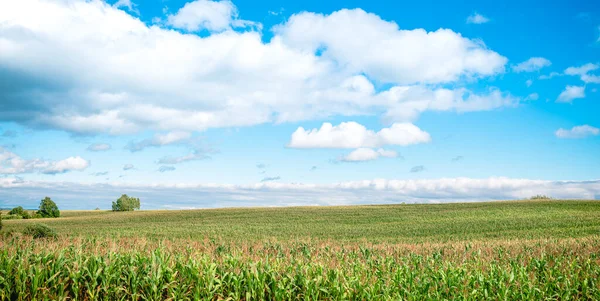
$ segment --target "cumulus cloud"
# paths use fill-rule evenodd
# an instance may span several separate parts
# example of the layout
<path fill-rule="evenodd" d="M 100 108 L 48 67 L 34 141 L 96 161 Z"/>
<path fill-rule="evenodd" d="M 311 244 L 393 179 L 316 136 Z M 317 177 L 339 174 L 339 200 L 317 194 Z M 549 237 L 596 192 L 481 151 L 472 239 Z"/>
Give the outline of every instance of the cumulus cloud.
<path fill-rule="evenodd" d="M 162 173 L 170 171 L 172 171 L 176 170 L 176 168 L 172 166 L 160 166 L 158 170 L 158 171 Z"/>
<path fill-rule="evenodd" d="M 422 165 L 417 165 L 419 166 L 415 166 L 410 169 L 411 174 L 412 173 L 416 173 L 421 172 L 425 170 L 425 167 Z"/>
<path fill-rule="evenodd" d="M 78 156 L 74 157 L 69 157 L 65 159 L 56 161 L 37 159 L 26 160 L 2 147 L 0 147 L 0 174 L 18 174 L 31 173 L 54 174 L 59 174 L 71 171 L 81 171 L 86 169 L 90 164 L 88 161 Z"/>
<path fill-rule="evenodd" d="M 123 166 L 123 170 L 125 171 L 130 170 L 135 168 L 133 164 L 126 164 Z"/>
<path fill-rule="evenodd" d="M 88 151 L 98 152 L 102 151 L 106 151 L 111 149 L 111 145 L 106 143 L 96 143 L 89 145 L 87 148 Z"/>
<path fill-rule="evenodd" d="M 436 89 L 431 89 L 420 86 L 396 86 L 377 95 L 371 102 L 380 104 L 387 109 L 384 115 L 384 119 L 391 122 L 406 121 L 410 121 L 416 119 L 422 112 L 429 111 L 454 111 L 460 113 L 478 111 L 485 111 L 505 107 L 515 107 L 519 104 L 520 99 L 508 94 L 493 88 L 486 93 L 477 94 L 463 88 L 453 89 L 440 88 Z"/>
<path fill-rule="evenodd" d="M 526 81 L 526 86 L 529 87 L 533 84 L 533 81 L 530 79 Z"/>
<path fill-rule="evenodd" d="M 97 176 L 104 176 L 108 174 L 110 172 L 106 171 L 103 171 L 105 172 L 99 172 L 93 173 L 90 175 Z"/>
<path fill-rule="evenodd" d="M 260 163 L 255 166 L 259 169 L 264 169 L 268 166 L 267 165 L 263 163 Z"/>
<path fill-rule="evenodd" d="M 556 101 L 557 102 L 567 103 L 571 103 L 574 99 L 583 98 L 585 97 L 585 86 L 575 86 L 567 85 L 563 91 L 561 93 Z"/>
<path fill-rule="evenodd" d="M 600 180 L 584 181 L 553 181 L 494 177 L 481 179 L 465 178 L 455 178 L 408 180 L 394 180 L 378 179 L 325 184 L 293 184 L 277 182 L 266 182 L 244 185 L 216 184 L 145 184 L 141 185 L 123 183 L 91 184 L 81 184 L 58 182 L 36 182 L 13 178 L 0 178 L 0 197 L 3 201 L 3 207 L 13 207 L 19 205 L 30 207 L 36 206 L 39 202 L 39 195 L 55 195 L 58 207 L 68 209 L 93 209 L 101 202 L 123 193 L 133 194 L 142 199 L 144 209 L 185 208 L 203 208 L 253 206 L 345 205 L 368 204 L 419 203 L 524 199 L 539 194 L 566 199 L 593 199 L 600 194 Z M 165 204 L 164 199 L 170 199 L 169 205 Z M 172 199 L 173 195 L 182 196 Z"/>
<path fill-rule="evenodd" d="M 473 14 L 467 17 L 466 22 L 468 24 L 482 24 L 487 23 L 491 20 L 490 19 L 476 12 L 473 13 Z"/>
<path fill-rule="evenodd" d="M 581 77 L 579 78 L 586 83 L 600 83 L 600 76 L 591 74 L 589 73 L 596 70 L 600 67 L 598 64 L 589 63 L 578 67 L 571 67 L 567 68 L 564 72 L 565 75 L 577 76 Z"/>
<path fill-rule="evenodd" d="M 238 19 L 238 12 L 237 7 L 230 1 L 226 1 L 197 0 L 185 4 L 175 15 L 169 15 L 167 19 L 167 24 L 175 28 L 183 29 L 192 32 L 206 30 L 213 32 L 223 31 L 235 27 L 260 26 L 260 24 L 245 20 Z"/>
<path fill-rule="evenodd" d="M 482 43 L 465 38 L 451 30 L 445 29 L 429 32 L 422 29 L 408 30 L 401 30 L 396 23 L 383 20 L 378 16 L 359 9 L 350 10 L 344 9 L 327 15 L 305 12 L 291 16 L 287 23 L 276 27 L 274 31 L 287 44 L 303 50 L 313 52 L 322 51 L 322 55 L 359 72 L 363 72 L 380 81 L 404 84 L 421 83 L 438 83 L 455 81 L 462 76 L 476 77 L 494 75 L 504 71 L 504 65 L 508 62 L 506 58 L 486 48 Z"/>
<path fill-rule="evenodd" d="M 137 142 L 131 141 L 125 148 L 133 152 L 140 151 L 148 147 L 158 147 L 171 144 L 179 143 L 187 140 L 191 137 L 191 133 L 179 131 L 175 131 L 164 134 L 155 134 L 153 138 L 149 139 L 145 139 Z"/>
<path fill-rule="evenodd" d="M 556 137 L 561 138 L 572 138 L 570 139 L 584 138 L 590 136 L 596 136 L 600 134 L 600 129 L 592 126 L 586 125 L 582 125 L 580 126 L 576 126 L 570 129 L 566 129 L 560 128 L 555 133 Z"/>
<path fill-rule="evenodd" d="M 513 71 L 518 73 L 523 72 L 531 72 L 538 71 L 543 68 L 551 65 L 551 63 L 548 59 L 541 57 L 533 57 L 525 61 L 520 63 L 512 67 Z"/>
<path fill-rule="evenodd" d="M 376 150 L 369 148 L 360 148 L 353 151 L 347 155 L 341 158 L 341 161 L 348 162 L 354 162 L 371 161 L 383 157 L 390 158 L 394 158 L 398 156 L 396 151 L 391 150 L 387 150 L 380 148 Z"/>
<path fill-rule="evenodd" d="M 355 122 L 343 122 L 334 127 L 331 123 L 323 123 L 320 129 L 305 130 L 303 127 L 299 127 L 292 135 L 288 147 L 293 148 L 353 148 L 376 147 L 387 145 L 396 145 L 405 146 L 413 144 L 426 143 L 431 141 L 430 135 L 416 126 L 410 123 L 394 123 L 390 128 L 384 128 L 377 132 L 365 128 L 367 127 Z"/>
<path fill-rule="evenodd" d="M 102 1 L 67 1 L 23 0 L 0 2 L 0 75 L 4 80 L 2 87 L 3 109 L 0 113 L 0 121 L 8 121 L 34 127 L 58 129 L 81 134 L 109 133 L 114 135 L 134 133 L 144 130 L 194 132 L 210 128 L 241 127 L 273 122 L 294 122 L 338 115 L 353 116 L 386 112 L 386 122 L 406 121 L 427 110 L 478 111 L 513 105 L 516 101 L 498 91 L 477 95 L 465 89 L 432 89 L 418 84 L 452 84 L 463 79 L 478 79 L 503 73 L 507 59 L 484 45 L 449 29 L 428 32 L 422 29 L 402 30 L 394 23 L 358 9 L 337 11 L 327 15 L 300 12 L 275 28 L 273 37 L 265 42 L 259 30 L 220 30 L 235 25 L 235 14 L 230 14 L 231 22 L 203 18 L 199 26 L 188 20 L 171 26 L 193 29 L 207 26 L 216 30 L 204 36 L 172 30 L 162 24 L 150 25 Z M 192 17 L 196 5 L 212 4 L 226 6 L 231 2 L 194 1 L 188 7 Z M 387 82 L 388 91 L 376 91 L 373 86 Z M 405 97 L 417 92 L 418 101 Z M 439 94 L 452 96 L 439 99 Z M 188 10 L 184 8 L 173 17 Z"/>

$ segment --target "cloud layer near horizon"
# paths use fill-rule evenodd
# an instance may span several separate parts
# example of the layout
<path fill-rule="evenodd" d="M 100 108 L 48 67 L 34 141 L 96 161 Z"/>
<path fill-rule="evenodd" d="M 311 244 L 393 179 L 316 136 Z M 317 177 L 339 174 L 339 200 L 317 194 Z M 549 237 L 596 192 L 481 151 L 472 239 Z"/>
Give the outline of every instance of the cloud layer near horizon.
<path fill-rule="evenodd" d="M 524 199 L 538 194 L 542 194 L 565 199 L 600 199 L 600 180 L 586 181 L 553 181 L 501 178 L 474 179 L 466 178 L 454 178 L 419 180 L 388 180 L 380 179 L 329 184 L 308 184 L 269 182 L 246 185 L 195 184 L 164 184 L 146 185 L 124 184 L 85 184 L 24 181 L 18 178 L 0 178 L 0 200 L 4 200 L 0 206 L 5 208 L 19 205 L 29 208 L 34 208 L 44 196 L 51 196 L 62 209 L 92 209 L 98 207 L 108 209 L 113 200 L 123 193 L 141 197 L 142 209 L 169 209 L 266 206 L 339 205 L 409 203 L 439 203 L 446 202 Z"/>

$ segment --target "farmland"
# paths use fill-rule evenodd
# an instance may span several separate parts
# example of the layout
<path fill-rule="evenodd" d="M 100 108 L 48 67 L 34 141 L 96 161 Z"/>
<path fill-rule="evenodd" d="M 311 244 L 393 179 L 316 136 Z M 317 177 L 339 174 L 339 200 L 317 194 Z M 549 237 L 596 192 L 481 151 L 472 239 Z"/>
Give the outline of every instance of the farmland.
<path fill-rule="evenodd" d="M 63 211 L 58 219 L 8 220 L 3 222 L 5 235 L 0 240 L 0 299 L 127 299 L 172 299 L 293 300 L 434 299 L 600 299 L 600 201 L 521 201 L 430 205 L 211 209 L 207 210 L 118 212 L 96 211 Z M 19 234 L 28 225 L 41 222 L 56 230 L 58 239 L 36 239 Z"/>

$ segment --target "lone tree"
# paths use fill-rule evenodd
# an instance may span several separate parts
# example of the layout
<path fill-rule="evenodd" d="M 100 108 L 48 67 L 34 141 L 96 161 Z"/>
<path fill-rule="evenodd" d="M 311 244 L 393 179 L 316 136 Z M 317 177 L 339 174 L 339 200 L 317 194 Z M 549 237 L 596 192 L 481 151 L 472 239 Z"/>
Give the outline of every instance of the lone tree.
<path fill-rule="evenodd" d="M 118 198 L 116 202 L 112 202 L 112 210 L 115 211 L 132 211 L 136 209 L 140 210 L 140 202 L 139 198 L 130 197 L 125 194 L 124 194 L 119 198 Z"/>
<path fill-rule="evenodd" d="M 40 203 L 39 209 L 36 214 L 40 216 L 45 218 L 47 217 L 56 218 L 60 216 L 60 212 L 57 206 L 54 201 L 53 201 L 48 197 L 43 198 Z"/>

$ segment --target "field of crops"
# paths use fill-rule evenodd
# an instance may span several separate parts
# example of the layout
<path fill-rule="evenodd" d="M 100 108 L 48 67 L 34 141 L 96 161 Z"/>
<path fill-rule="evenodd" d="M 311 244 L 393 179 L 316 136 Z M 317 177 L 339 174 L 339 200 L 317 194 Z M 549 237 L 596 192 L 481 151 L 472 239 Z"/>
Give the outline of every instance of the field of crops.
<path fill-rule="evenodd" d="M 537 300 L 600 299 L 600 202 L 584 201 L 537 201 L 461 204 L 299 208 L 266 208 L 118 213 L 106 212 L 65 212 L 57 219 L 4 221 L 4 232 L 14 232 L 0 238 L 0 299 L 5 300 L 133 300 L 355 300 L 444 299 Z M 18 233 L 26 226 L 41 221 L 58 231 L 57 239 L 35 239 Z"/>

